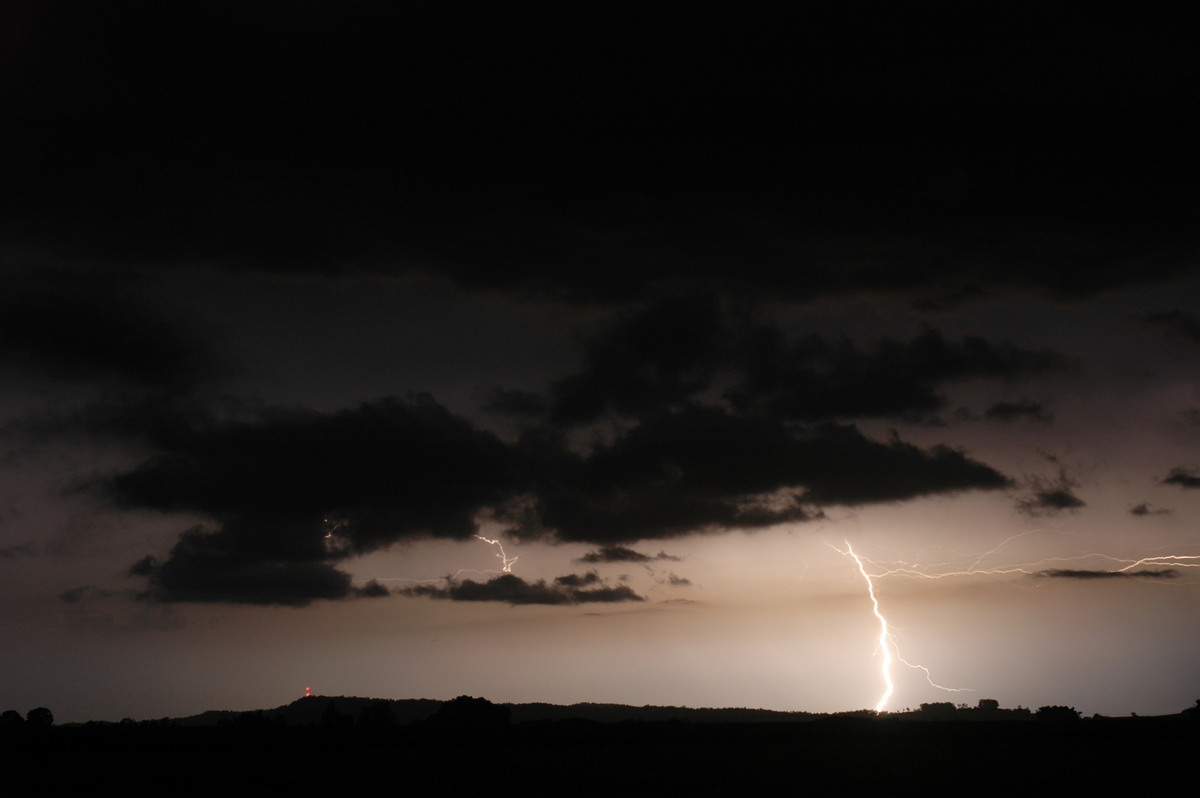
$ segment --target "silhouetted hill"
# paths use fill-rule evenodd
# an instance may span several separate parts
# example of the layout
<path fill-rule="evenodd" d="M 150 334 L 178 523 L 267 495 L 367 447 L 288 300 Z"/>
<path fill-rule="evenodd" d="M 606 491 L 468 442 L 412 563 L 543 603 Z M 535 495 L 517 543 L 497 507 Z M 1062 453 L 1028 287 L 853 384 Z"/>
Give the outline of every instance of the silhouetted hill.
<path fill-rule="evenodd" d="M 250 714 L 269 720 L 279 721 L 288 726 L 312 726 L 321 724 L 331 711 L 356 721 L 367 707 L 385 705 L 390 711 L 393 722 L 399 725 L 405 725 L 426 719 L 435 714 L 444 702 L 430 699 L 380 699 L 351 696 L 311 696 L 298 699 L 289 704 L 270 709 L 255 711 L 251 713 L 234 711 L 208 711 L 192 716 L 171 720 L 177 725 L 191 727 L 215 726 L 228 723 Z"/>
<path fill-rule="evenodd" d="M 558 720 L 583 720 L 611 723 L 631 721 L 653 722 L 660 721 L 684 721 L 694 723 L 775 723 L 809 721 L 822 716 L 811 713 L 745 708 L 698 708 L 667 706 L 635 706 L 616 704 L 584 703 L 561 705 L 543 703 L 501 704 L 510 710 L 511 723 Z M 445 702 L 428 699 L 380 699 L 352 696 L 310 696 L 276 708 L 245 712 L 213 709 L 196 715 L 169 720 L 174 724 L 187 727 L 217 726 L 250 716 L 291 726 L 319 726 L 331 712 L 356 721 L 367 707 L 386 706 L 395 725 L 406 725 L 427 720 L 436 714 Z"/>
<path fill-rule="evenodd" d="M 1200 738 L 1200 722 L 1194 712 L 1159 718 L 1083 718 L 1064 707 L 982 723 L 967 708 L 935 706 L 918 712 L 878 716 L 869 711 L 814 715 L 736 709 L 718 710 L 590 704 L 563 707 L 546 704 L 500 705 L 464 695 L 451 701 L 385 701 L 354 697 L 308 697 L 271 711 L 207 713 L 178 721 L 127 722 L 10 729 L 2 733 L 8 792 L 13 795 L 92 793 L 110 787 L 124 795 L 212 795 L 295 796 L 384 791 L 439 795 L 516 790 L 525 795 L 749 794 L 799 792 L 815 794 L 960 795 L 1192 794 L 1195 776 L 1190 764 Z M 743 715 L 756 720 L 706 722 Z"/>
<path fill-rule="evenodd" d="M 627 721 L 684 721 L 696 723 L 770 723 L 803 721 L 815 719 L 818 715 L 802 712 L 789 712 L 744 708 L 697 708 L 647 705 L 639 707 L 615 704 L 580 703 L 567 706 L 541 703 L 510 704 L 512 722 L 577 719 L 611 723 Z"/>
<path fill-rule="evenodd" d="M 862 719 L 880 722 L 1025 722 L 1035 720 L 1061 722 L 1080 720 L 1079 713 L 1068 707 L 1042 707 L 1037 712 L 1021 707 L 1010 709 L 1001 708 L 993 701 L 986 699 L 974 707 L 944 703 L 922 704 L 919 709 L 878 715 L 867 709 L 828 714 L 748 708 L 701 708 L 650 705 L 638 706 L 587 702 L 568 705 L 541 703 L 498 704 L 507 709 L 511 724 L 542 722 L 583 721 L 610 724 L 629 722 L 682 722 L 696 724 L 771 724 Z M 407 726 L 424 722 L 434 717 L 447 702 L 431 699 L 382 699 L 354 696 L 307 696 L 276 708 L 251 711 L 212 710 L 191 716 L 162 720 L 155 723 L 189 727 L 207 727 L 249 723 L 297 727 L 320 726 L 340 723 L 347 726 L 363 724 Z M 1168 721 L 1196 715 L 1196 710 L 1190 709 L 1183 714 L 1159 716 L 1158 720 Z M 1135 718 L 1102 718 L 1112 723 L 1126 720 L 1151 721 L 1150 717 Z"/>

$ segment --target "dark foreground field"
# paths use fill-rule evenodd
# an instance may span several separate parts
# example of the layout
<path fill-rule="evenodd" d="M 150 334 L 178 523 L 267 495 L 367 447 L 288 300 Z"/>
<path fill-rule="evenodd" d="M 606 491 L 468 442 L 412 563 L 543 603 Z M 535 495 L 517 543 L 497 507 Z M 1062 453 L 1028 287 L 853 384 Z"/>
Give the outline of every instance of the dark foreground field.
<path fill-rule="evenodd" d="M 8 795 L 54 794 L 60 789 L 117 788 L 121 795 L 242 795 L 269 796 L 398 794 L 455 795 L 478 791 L 566 796 L 689 792 L 728 794 L 770 789 L 796 794 L 991 795 L 1078 794 L 1083 791 L 1192 794 L 1199 783 L 1200 724 L 1176 719 L 1091 719 L 1068 724 L 943 722 L 901 723 L 884 719 L 831 718 L 803 723 L 730 723 L 546 721 L 519 723 L 497 729 L 406 727 L 376 729 L 185 727 L 98 725 L 47 729 L 4 739 L 2 756 Z"/>

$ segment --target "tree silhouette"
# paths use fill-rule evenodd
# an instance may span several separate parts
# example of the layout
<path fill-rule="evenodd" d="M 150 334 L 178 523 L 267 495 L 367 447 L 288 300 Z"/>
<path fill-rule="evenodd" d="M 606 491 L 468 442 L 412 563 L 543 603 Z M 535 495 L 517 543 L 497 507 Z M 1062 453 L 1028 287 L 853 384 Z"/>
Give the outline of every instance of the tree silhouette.
<path fill-rule="evenodd" d="M 922 703 L 919 708 L 922 715 L 927 717 L 944 718 L 949 718 L 953 716 L 956 708 L 952 702 L 933 702 L 931 703 Z"/>
<path fill-rule="evenodd" d="M 27 713 L 26 720 L 29 724 L 31 728 L 48 728 L 52 726 L 54 722 L 53 716 L 50 710 L 45 707 L 36 707 Z"/>
<path fill-rule="evenodd" d="M 486 699 L 472 697 L 464 695 L 443 703 L 436 713 L 428 719 L 429 725 L 462 728 L 497 728 L 507 726 L 510 720 L 510 711 L 508 707 L 494 704 Z"/>
<path fill-rule="evenodd" d="M 1038 720 L 1052 722 L 1066 722 L 1077 721 L 1081 719 L 1081 715 L 1074 707 L 1060 706 L 1042 706 L 1036 711 L 1035 716 Z"/>
<path fill-rule="evenodd" d="M 378 700 L 362 707 L 359 713 L 358 722 L 358 727 L 369 729 L 385 729 L 395 725 L 395 718 L 390 703 L 384 700 Z"/>
<path fill-rule="evenodd" d="M 344 729 L 353 726 L 353 717 L 342 713 L 337 709 L 333 700 L 330 700 L 322 716 L 320 723 L 321 727 L 325 729 Z"/>

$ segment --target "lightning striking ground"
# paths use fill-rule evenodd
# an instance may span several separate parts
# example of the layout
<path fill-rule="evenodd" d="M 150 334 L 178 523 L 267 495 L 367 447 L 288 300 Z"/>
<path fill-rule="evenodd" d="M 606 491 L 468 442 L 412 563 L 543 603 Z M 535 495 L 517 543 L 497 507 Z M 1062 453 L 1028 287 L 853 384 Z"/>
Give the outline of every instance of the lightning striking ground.
<path fill-rule="evenodd" d="M 1165 584 L 1163 577 L 1177 576 L 1177 569 L 1200 568 L 1200 554 L 1168 554 L 1135 558 L 1124 558 L 1097 552 L 1072 556 L 1043 558 L 1033 561 L 984 568 L 984 561 L 997 554 L 1014 540 L 1045 531 L 1039 528 L 1011 536 L 989 550 L 962 558 L 971 562 L 965 567 L 954 568 L 949 561 L 927 565 L 901 561 L 881 562 L 862 557 L 854 551 L 849 541 L 844 541 L 845 549 L 826 543 L 830 548 L 852 559 L 867 586 L 874 616 L 880 625 L 876 648 L 882 655 L 880 674 L 885 688 L 875 707 L 875 712 L 884 712 L 895 691 L 892 667 L 896 660 L 911 668 L 922 671 L 931 686 L 947 692 L 974 691 L 970 688 L 947 687 L 934 681 L 929 669 L 902 657 L 888 621 L 881 609 L 876 589 L 875 579 L 894 576 L 934 580 L 962 577 L 1020 575 L 1035 577 L 1075 577 L 1080 578 L 1121 577 L 1140 578 Z"/>
<path fill-rule="evenodd" d="M 882 653 L 881 673 L 885 686 L 884 691 L 875 707 L 876 712 L 882 712 L 885 708 L 894 691 L 894 684 L 891 672 L 892 659 L 892 641 L 888 623 L 886 617 L 881 613 L 873 582 L 862 561 L 854 551 L 849 542 L 845 541 L 846 551 L 842 553 L 851 557 L 855 562 L 868 587 L 868 591 L 873 607 L 873 612 L 880 625 L 880 631 L 878 639 L 878 648 Z"/>

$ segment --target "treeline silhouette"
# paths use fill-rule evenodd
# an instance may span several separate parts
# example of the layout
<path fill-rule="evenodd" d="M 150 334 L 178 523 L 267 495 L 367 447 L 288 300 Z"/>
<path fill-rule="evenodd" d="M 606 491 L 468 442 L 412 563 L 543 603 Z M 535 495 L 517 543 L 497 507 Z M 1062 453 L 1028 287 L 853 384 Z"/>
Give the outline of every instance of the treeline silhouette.
<path fill-rule="evenodd" d="M 1177 714 L 1152 718 L 1084 716 L 1069 706 L 1005 709 L 987 698 L 973 706 L 933 703 L 902 712 L 878 714 L 865 710 L 823 715 L 759 710 L 605 705 L 498 704 L 465 695 L 446 702 L 314 696 L 271 710 L 205 713 L 187 718 L 55 725 L 48 709 L 4 713 L 2 744 L 13 794 L 115 786 L 127 795 L 313 795 L 327 791 L 396 790 L 441 794 L 512 788 L 528 795 L 592 795 L 799 789 L 861 793 L 872 790 L 940 794 L 1005 795 L 1070 790 L 1170 789 L 1191 779 L 1187 766 L 1158 768 L 1152 773 L 1115 763 L 1157 762 L 1187 765 L 1200 741 L 1200 703 Z"/>
<path fill-rule="evenodd" d="M 982 699 L 974 706 L 945 702 L 921 703 L 918 708 L 882 713 L 866 709 L 832 713 L 815 713 L 744 708 L 703 708 L 585 703 L 560 705 L 542 703 L 502 704 L 464 695 L 448 701 L 424 699 L 381 699 L 357 697 L 310 695 L 271 710 L 235 711 L 209 711 L 193 716 L 137 721 L 127 718 L 115 723 L 99 721 L 67 724 L 71 727 L 104 728 L 186 728 L 209 727 L 263 731 L 288 728 L 316 728 L 324 731 L 377 730 L 405 727 L 426 729 L 494 729 L 550 722 L 598 723 L 786 724 L 870 719 L 874 723 L 1038 721 L 1064 723 L 1081 721 L 1110 722 L 1124 719 L 1098 715 L 1085 718 L 1073 707 L 1054 705 L 1032 709 L 1024 707 L 1002 708 L 995 699 Z M 23 715 L 11 708 L 0 713 L 0 732 L 9 734 L 54 727 L 54 716 L 47 707 L 35 707 Z M 1200 722 L 1200 698 L 1195 704 L 1174 715 L 1140 718 L 1135 714 L 1128 717 L 1141 721 Z"/>
<path fill-rule="evenodd" d="M 0 715 L 0 731 L 7 732 L 21 731 L 27 727 L 31 729 L 45 729 L 54 725 L 53 713 L 47 707 L 37 707 L 30 710 L 23 716 L 16 710 L 4 710 Z"/>

